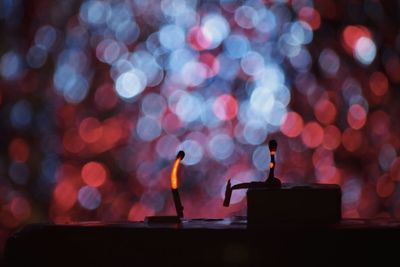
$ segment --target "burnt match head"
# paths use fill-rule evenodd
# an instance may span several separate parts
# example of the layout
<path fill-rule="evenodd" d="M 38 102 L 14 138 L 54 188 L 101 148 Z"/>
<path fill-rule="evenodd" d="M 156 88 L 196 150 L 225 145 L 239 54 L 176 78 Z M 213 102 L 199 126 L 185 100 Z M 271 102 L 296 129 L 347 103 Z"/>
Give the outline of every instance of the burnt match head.
<path fill-rule="evenodd" d="M 269 143 L 269 148 L 270 152 L 276 152 L 277 148 L 277 141 L 275 140 L 271 140 Z"/>
<path fill-rule="evenodd" d="M 185 155 L 184 151 L 179 151 L 176 157 L 178 160 L 178 158 L 182 160 L 185 156 Z"/>

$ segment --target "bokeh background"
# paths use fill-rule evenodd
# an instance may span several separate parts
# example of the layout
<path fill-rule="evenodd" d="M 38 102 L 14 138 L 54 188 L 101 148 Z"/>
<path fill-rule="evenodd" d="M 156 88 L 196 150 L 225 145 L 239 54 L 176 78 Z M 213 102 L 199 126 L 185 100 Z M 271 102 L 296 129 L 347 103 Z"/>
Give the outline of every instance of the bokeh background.
<path fill-rule="evenodd" d="M 181 149 L 187 153 L 180 171 L 180 190 L 186 217 L 221 217 L 245 214 L 245 192 L 235 191 L 230 208 L 222 207 L 223 192 L 228 178 L 234 183 L 266 179 L 269 162 L 267 142 L 272 138 L 278 139 L 277 176 L 285 182 L 339 183 L 343 191 L 343 217 L 400 217 L 400 122 L 399 88 L 400 76 L 400 5 L 399 1 L 310 0 L 272 1 L 121 0 L 34 0 L 0 0 L 0 247 L 11 232 L 27 223 L 45 221 L 60 223 L 91 220 L 118 221 L 143 220 L 144 216 L 174 214 L 169 185 L 169 172 L 177 151 Z"/>

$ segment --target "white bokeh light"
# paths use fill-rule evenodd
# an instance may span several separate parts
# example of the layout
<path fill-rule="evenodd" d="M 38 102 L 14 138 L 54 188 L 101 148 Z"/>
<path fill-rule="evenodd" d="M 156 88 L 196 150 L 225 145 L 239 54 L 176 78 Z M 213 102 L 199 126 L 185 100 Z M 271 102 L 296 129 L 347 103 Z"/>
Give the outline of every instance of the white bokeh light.
<path fill-rule="evenodd" d="M 354 55 L 357 60 L 361 63 L 365 65 L 370 65 L 375 58 L 376 54 L 376 47 L 374 42 L 369 38 L 365 37 L 362 37 L 357 40 L 354 51 Z"/>
<path fill-rule="evenodd" d="M 134 97 L 142 92 L 146 86 L 147 81 L 146 77 L 143 73 L 142 71 L 135 69 L 131 69 L 130 71 L 123 73 L 117 78 L 116 85 L 116 90 L 119 96 L 124 99 L 130 99 Z"/>

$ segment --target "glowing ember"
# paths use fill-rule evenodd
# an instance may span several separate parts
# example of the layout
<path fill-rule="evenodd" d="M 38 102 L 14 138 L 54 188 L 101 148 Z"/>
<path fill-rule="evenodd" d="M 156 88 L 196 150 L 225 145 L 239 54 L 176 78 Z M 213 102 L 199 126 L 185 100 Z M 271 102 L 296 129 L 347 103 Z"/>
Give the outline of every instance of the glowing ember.
<path fill-rule="evenodd" d="M 178 179 L 177 174 L 179 167 L 181 159 L 179 158 L 175 160 L 171 173 L 171 188 L 173 189 L 177 189 L 178 187 Z"/>
<path fill-rule="evenodd" d="M 269 167 L 270 169 L 274 167 L 274 163 L 270 162 Z M 272 154 L 272 153 L 271 152 L 271 154 Z"/>
<path fill-rule="evenodd" d="M 183 151 L 180 151 L 177 156 L 172 168 L 171 173 L 171 189 L 177 189 L 178 187 L 178 172 L 181 160 L 183 159 L 184 155 L 185 155 Z"/>

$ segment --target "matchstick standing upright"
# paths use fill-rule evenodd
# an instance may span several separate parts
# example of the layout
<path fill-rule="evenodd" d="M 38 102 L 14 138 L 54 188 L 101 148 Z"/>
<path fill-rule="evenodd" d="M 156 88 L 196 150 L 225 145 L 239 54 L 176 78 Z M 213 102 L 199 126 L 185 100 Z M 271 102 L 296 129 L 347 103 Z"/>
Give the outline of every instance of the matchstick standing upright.
<path fill-rule="evenodd" d="M 178 188 L 178 179 L 177 175 L 180 163 L 183 158 L 184 158 L 185 154 L 183 151 L 179 151 L 178 153 L 171 172 L 171 189 L 173 196 L 173 198 L 177 214 L 178 217 L 181 218 L 183 217 L 183 210 L 184 208 L 181 202 L 179 193 Z"/>

